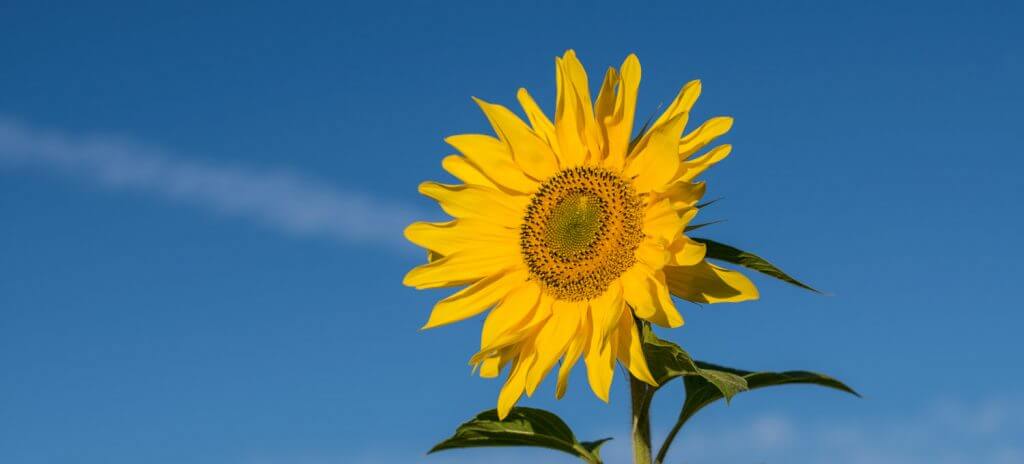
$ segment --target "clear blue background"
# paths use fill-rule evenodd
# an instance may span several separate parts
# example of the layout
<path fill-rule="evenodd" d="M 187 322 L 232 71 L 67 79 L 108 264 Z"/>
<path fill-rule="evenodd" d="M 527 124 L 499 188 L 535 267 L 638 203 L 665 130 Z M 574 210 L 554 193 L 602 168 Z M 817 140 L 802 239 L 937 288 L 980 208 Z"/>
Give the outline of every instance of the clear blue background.
<path fill-rule="evenodd" d="M 810 387 L 756 392 L 710 409 L 691 423 L 671 457 L 676 463 L 833 462 L 1024 463 L 1020 279 L 1024 76 L 1024 7 L 1020 2 L 930 3 L 714 2 L 492 5 L 432 2 L 331 5 L 254 3 L 184 4 L 5 2 L 0 6 L 0 116 L 70 137 L 111 134 L 165 150 L 175 159 L 260 170 L 283 169 L 436 219 L 436 208 L 415 193 L 418 181 L 442 178 L 443 136 L 488 130 L 470 95 L 512 105 L 517 87 L 528 87 L 548 111 L 554 106 L 554 56 L 574 47 L 594 77 L 636 51 L 645 69 L 639 114 L 651 114 L 691 78 L 705 82 L 693 122 L 724 113 L 735 117 L 733 155 L 709 174 L 709 196 L 726 198 L 700 214 L 702 219 L 727 219 L 705 233 L 758 253 L 832 294 L 823 298 L 761 277 L 762 301 L 742 305 L 680 306 L 688 325 L 667 335 L 700 358 L 751 369 L 813 369 L 835 374 L 863 392 L 864 400 Z M 288 233 L 247 217 L 224 214 L 138 189 L 116 189 L 72 171 L 0 162 L 0 463 L 69 463 L 403 463 L 573 461 L 548 451 L 476 450 L 427 456 L 423 452 L 470 415 L 494 405 L 500 382 L 471 377 L 466 361 L 476 346 L 480 320 L 418 333 L 438 292 L 417 292 L 399 285 L 404 271 L 422 260 L 391 225 L 380 224 L 381 241 L 342 240 Z M 627 390 L 620 374 L 609 406 L 593 397 L 579 368 L 566 399 L 554 402 L 552 384 L 522 404 L 553 409 L 568 420 L 582 438 L 617 437 L 607 448 L 610 463 L 628 460 Z M 681 388 L 675 384 L 655 405 L 656 442 L 677 412 Z"/>

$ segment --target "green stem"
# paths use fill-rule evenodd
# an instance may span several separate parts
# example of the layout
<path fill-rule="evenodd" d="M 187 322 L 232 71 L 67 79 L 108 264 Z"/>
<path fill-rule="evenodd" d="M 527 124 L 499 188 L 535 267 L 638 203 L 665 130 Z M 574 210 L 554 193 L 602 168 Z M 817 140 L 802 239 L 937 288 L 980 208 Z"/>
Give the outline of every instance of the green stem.
<path fill-rule="evenodd" d="M 656 389 L 629 374 L 631 396 L 632 436 L 634 455 L 634 464 L 652 464 L 652 453 L 650 427 L 650 404 Z M 643 333 L 645 322 L 638 319 L 633 319 L 639 333 Z"/>
<path fill-rule="evenodd" d="M 632 412 L 632 437 L 634 456 L 634 464 L 651 464 L 651 443 L 649 413 L 650 388 L 643 382 L 630 375 L 631 408 Z"/>
<path fill-rule="evenodd" d="M 657 454 L 654 462 L 659 464 L 663 463 L 669 448 L 684 424 L 687 418 L 681 414 L 680 417 L 669 432 L 664 441 Z"/>

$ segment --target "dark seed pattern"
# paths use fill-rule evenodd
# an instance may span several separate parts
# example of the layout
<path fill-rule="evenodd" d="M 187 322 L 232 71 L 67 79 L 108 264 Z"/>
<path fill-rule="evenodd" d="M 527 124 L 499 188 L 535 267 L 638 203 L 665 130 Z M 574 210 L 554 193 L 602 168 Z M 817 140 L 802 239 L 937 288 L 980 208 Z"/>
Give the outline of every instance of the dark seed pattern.
<path fill-rule="evenodd" d="M 522 255 L 532 277 L 538 280 L 549 294 L 561 300 L 579 301 L 592 299 L 602 294 L 612 282 L 635 263 L 637 250 L 643 239 L 643 201 L 631 184 L 611 171 L 596 167 L 575 167 L 560 172 L 546 181 L 533 196 L 527 208 L 520 232 L 520 242 Z"/>

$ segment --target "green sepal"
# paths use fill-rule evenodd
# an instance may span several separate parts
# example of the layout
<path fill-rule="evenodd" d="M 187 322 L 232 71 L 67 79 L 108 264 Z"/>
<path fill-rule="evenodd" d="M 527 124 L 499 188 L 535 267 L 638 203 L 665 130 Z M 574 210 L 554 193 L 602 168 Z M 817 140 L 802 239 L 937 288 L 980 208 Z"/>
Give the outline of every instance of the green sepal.
<path fill-rule="evenodd" d="M 499 420 L 495 409 L 485 411 L 459 426 L 454 435 L 433 447 L 427 454 L 450 449 L 481 447 L 520 446 L 541 447 L 561 451 L 578 457 L 591 464 L 600 464 L 600 446 L 611 438 L 579 443 L 567 424 L 555 414 L 541 409 L 522 407 L 514 407 L 504 420 Z"/>
<path fill-rule="evenodd" d="M 697 224 L 687 225 L 684 229 L 684 233 L 692 232 L 692 231 L 700 229 L 704 227 L 721 223 L 726 221 L 722 220 L 711 221 Z"/>
<path fill-rule="evenodd" d="M 695 207 L 698 209 L 702 209 L 706 207 L 710 206 L 724 199 L 722 198 L 724 197 L 719 197 L 702 203 L 698 203 Z"/>

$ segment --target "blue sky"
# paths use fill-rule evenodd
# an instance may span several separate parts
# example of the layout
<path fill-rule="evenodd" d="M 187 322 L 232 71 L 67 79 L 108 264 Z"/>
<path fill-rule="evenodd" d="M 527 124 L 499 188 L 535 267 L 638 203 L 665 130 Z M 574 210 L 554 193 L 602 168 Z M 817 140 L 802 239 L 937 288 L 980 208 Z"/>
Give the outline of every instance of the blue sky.
<path fill-rule="evenodd" d="M 404 289 L 400 277 L 423 256 L 400 238 L 406 222 L 442 216 L 415 191 L 420 180 L 440 179 L 445 135 L 488 130 L 470 95 L 512 105 L 516 88 L 526 86 L 548 111 L 554 105 L 553 57 L 573 47 L 593 75 L 636 51 L 644 67 L 639 114 L 650 114 L 687 80 L 701 78 L 705 89 L 693 121 L 724 114 L 734 116 L 733 155 L 709 173 L 709 196 L 725 198 L 699 217 L 726 220 L 706 233 L 769 258 L 832 295 L 821 297 L 761 278 L 762 301 L 742 305 L 680 306 L 688 325 L 667 335 L 699 358 L 749 369 L 811 369 L 835 374 L 865 394 L 863 399 L 800 387 L 753 393 L 701 413 L 674 448 L 673 463 L 1024 463 L 1024 372 L 1019 367 L 1021 237 L 1022 105 L 1024 101 L 1024 7 L 1018 2 L 947 3 L 684 2 L 491 6 L 449 3 L 283 5 L 258 2 L 185 5 L 4 2 L 0 12 L 0 463 L 279 464 L 572 461 L 547 451 L 464 451 L 425 457 L 423 452 L 477 411 L 493 407 L 500 383 L 472 377 L 466 363 L 477 342 L 480 319 L 428 332 L 417 331 L 439 293 Z M 617 437 L 606 448 L 610 463 L 628 460 L 626 386 L 619 375 L 608 406 L 593 397 L 579 368 L 563 401 L 554 401 L 552 384 L 523 404 L 551 409 L 566 418 L 582 438 Z M 682 393 L 676 384 L 654 406 L 656 440 L 668 429 Z"/>

